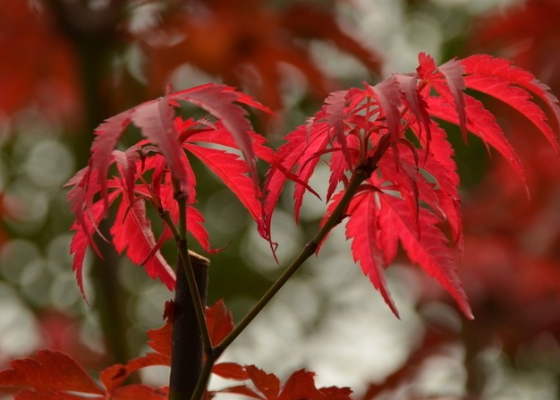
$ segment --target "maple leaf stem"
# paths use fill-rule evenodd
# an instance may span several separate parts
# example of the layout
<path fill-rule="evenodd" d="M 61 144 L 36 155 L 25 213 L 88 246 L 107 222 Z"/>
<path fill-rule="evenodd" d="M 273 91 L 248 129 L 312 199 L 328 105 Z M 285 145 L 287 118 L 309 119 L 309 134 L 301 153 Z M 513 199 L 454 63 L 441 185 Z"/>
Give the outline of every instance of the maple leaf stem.
<path fill-rule="evenodd" d="M 264 308 L 307 259 L 313 255 L 320 244 L 332 229 L 340 223 L 344 217 L 344 212 L 363 181 L 369 177 L 376 166 L 367 166 L 363 168 L 358 168 L 352 177 L 341 200 L 320 230 L 311 241 L 307 243 L 296 258 L 257 303 L 235 327 L 214 349 L 217 354 L 221 354 L 239 335 Z"/>

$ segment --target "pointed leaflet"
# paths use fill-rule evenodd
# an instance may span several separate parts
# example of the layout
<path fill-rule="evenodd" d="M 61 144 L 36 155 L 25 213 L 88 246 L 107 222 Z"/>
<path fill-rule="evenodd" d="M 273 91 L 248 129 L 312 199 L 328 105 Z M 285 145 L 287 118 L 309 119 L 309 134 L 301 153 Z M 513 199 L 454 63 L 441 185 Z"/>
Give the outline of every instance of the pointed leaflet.
<path fill-rule="evenodd" d="M 387 287 L 384 274 L 385 266 L 385 257 L 379 245 L 379 229 L 377 221 L 377 211 L 375 203 L 375 198 L 376 194 L 372 191 L 368 191 L 354 198 L 348 210 L 349 219 L 346 225 L 346 238 L 353 241 L 351 247 L 354 261 L 359 263 L 363 272 L 370 280 L 376 289 L 380 291 L 385 301 L 395 315 L 399 317 L 398 311 L 391 296 Z"/>
<path fill-rule="evenodd" d="M 98 177 L 98 172 L 87 167 L 78 171 L 64 186 L 73 186 L 67 193 L 66 198 L 70 205 L 70 211 L 76 215 L 74 229 L 80 228 L 89 233 L 92 228 L 92 233 L 97 230 L 97 224 L 91 226 L 91 222 L 96 219 L 93 215 L 93 196 L 98 190 L 98 183 L 91 183 L 96 181 Z M 83 246 L 85 252 L 85 248 L 88 243 L 99 256 L 100 253 L 92 237 L 92 234 L 87 234 L 84 239 L 88 241 Z M 108 199 L 103 199 L 102 217 L 105 216 L 108 206 Z M 108 184 L 105 181 L 105 186 Z"/>
<path fill-rule="evenodd" d="M 291 179 L 286 172 L 291 173 L 304 163 L 309 158 L 314 156 L 314 154 L 306 154 L 309 146 L 316 141 L 320 141 L 324 144 L 324 136 L 328 136 L 328 123 L 314 123 L 308 137 L 307 127 L 302 125 L 297 128 L 285 136 L 286 143 L 279 147 L 276 153 L 276 157 L 282 162 L 281 168 L 276 164 L 272 165 L 268 172 L 264 185 L 263 193 L 264 197 L 263 204 L 263 222 L 258 232 L 266 239 L 271 241 L 271 227 L 272 215 L 284 186 L 288 179 Z"/>
<path fill-rule="evenodd" d="M 547 118 L 543 110 L 531 101 L 531 96 L 526 90 L 515 86 L 511 86 L 511 83 L 499 77 L 476 75 L 465 76 L 466 87 L 482 92 L 498 99 L 504 102 L 514 108 L 532 122 L 543 134 L 550 142 L 557 152 L 560 152 L 560 146 L 552 129 L 547 122 Z"/>
<path fill-rule="evenodd" d="M 313 173 L 321 158 L 321 153 L 329 143 L 330 139 L 328 135 L 323 135 L 322 140 L 315 140 L 310 142 L 301 158 L 296 173 L 300 180 L 307 184 Z M 301 207 L 303 203 L 303 198 L 308 187 L 297 183 L 294 192 L 294 214 L 296 223 L 298 224 Z M 345 160 L 350 158 L 346 144 L 340 146 L 340 147 L 347 150 L 340 150 L 345 155 Z M 346 142 L 346 137 L 343 135 L 341 139 L 345 144 Z M 336 144 L 340 144 L 338 139 Z"/>
<path fill-rule="evenodd" d="M 453 59 L 438 67 L 438 70 L 443 73 L 448 87 L 453 97 L 453 99 L 459 120 L 459 124 L 463 135 L 463 139 L 466 144 L 467 136 L 467 115 L 464 108 L 466 108 L 464 91 L 466 87 L 463 78 L 464 69 L 459 60 Z M 442 96 L 440 85 L 434 85 L 434 86 Z"/>
<path fill-rule="evenodd" d="M 422 52 L 418 56 L 419 62 L 419 66 L 417 69 L 418 76 L 426 86 L 422 91 L 425 95 L 428 95 L 430 86 L 434 88 L 437 92 L 447 103 L 455 105 L 455 110 L 463 136 L 463 139 L 466 143 L 468 115 L 465 112 L 465 103 L 464 94 L 465 84 L 462 76 L 464 72 L 463 66 L 456 60 L 451 60 L 437 68 L 432 57 Z"/>
<path fill-rule="evenodd" d="M 85 219 L 82 224 L 75 222 L 71 229 L 76 231 L 71 241 L 70 248 L 70 254 L 74 254 L 73 263 L 73 268 L 80 291 L 84 299 L 86 299 L 86 295 L 84 290 L 82 269 L 87 248 L 91 242 L 91 238 L 95 232 L 96 228 L 103 216 L 105 208 L 105 204 L 104 200 L 100 200 L 94 204 L 93 204 L 91 212 L 93 220 Z M 107 204 L 110 205 L 120 193 L 118 192 L 114 192 L 108 195 Z"/>
<path fill-rule="evenodd" d="M 232 317 L 230 313 L 227 309 L 223 300 L 220 300 L 211 307 L 206 309 L 205 313 L 209 334 L 211 339 L 212 345 L 216 346 L 232 331 L 234 326 Z"/>
<path fill-rule="evenodd" d="M 329 202 L 337 187 L 340 182 L 344 182 L 346 178 L 345 172 L 349 169 L 351 164 L 348 163 L 346 158 L 341 151 L 333 151 L 329 163 L 330 172 L 329 183 L 326 196 L 326 201 Z M 356 136 L 352 135 L 348 135 L 347 139 L 355 138 L 357 142 Z"/>
<path fill-rule="evenodd" d="M 531 73 L 514 66 L 511 61 L 487 55 L 474 55 L 461 60 L 461 64 L 465 67 L 466 74 L 473 74 L 496 77 L 521 87 L 536 95 L 548 105 L 555 117 L 557 125 L 560 129 L 560 109 L 557 98 L 550 92 L 550 88 L 536 79 Z M 555 135 L 547 135 L 547 138 L 558 152 L 558 144 Z"/>
<path fill-rule="evenodd" d="M 203 142 L 225 146 L 234 149 L 239 150 L 237 143 L 231 135 L 225 128 L 221 122 L 217 120 L 212 129 L 205 130 L 200 132 L 188 133 L 186 141 L 190 143 L 197 142 Z M 252 137 L 253 145 L 253 149 L 257 157 L 265 161 L 270 164 L 276 164 L 276 158 L 273 149 L 265 145 L 267 141 L 263 136 L 252 131 L 247 133 Z"/>
<path fill-rule="evenodd" d="M 329 126 L 333 131 L 334 137 L 340 146 L 343 154 L 348 163 L 350 163 L 350 159 L 346 143 L 345 137 L 344 114 L 347 99 L 348 91 L 338 91 L 330 94 L 325 101 L 325 111 L 328 117 L 328 122 Z"/>
<path fill-rule="evenodd" d="M 131 202 L 133 200 L 136 176 L 137 172 L 137 162 L 141 160 L 138 151 L 140 150 L 140 146 L 136 145 L 131 147 L 124 152 L 119 150 L 114 150 L 112 154 L 120 170 L 122 176 L 126 185 L 126 194 Z"/>
<path fill-rule="evenodd" d="M 280 382 L 278 378 L 273 374 L 269 374 L 258 368 L 253 365 L 247 365 L 245 369 L 257 390 L 261 392 L 267 400 L 273 400 L 277 399 L 280 389 Z"/>
<path fill-rule="evenodd" d="M 447 245 L 447 240 L 443 234 L 436 226 L 439 221 L 435 216 L 422 207 L 419 215 L 420 237 L 415 228 L 415 222 L 403 200 L 389 195 L 380 195 L 381 211 L 383 217 L 379 219 L 381 225 L 381 229 L 393 232 L 397 234 L 411 261 L 419 265 L 426 272 L 437 280 L 455 299 L 466 316 L 473 319 L 472 313 L 456 271 L 456 260 Z"/>
<path fill-rule="evenodd" d="M 257 174 L 255 160 L 255 153 L 253 147 L 253 140 L 250 134 L 252 130 L 251 124 L 247 118 L 247 112 L 240 106 L 233 103 L 240 102 L 254 107 L 260 104 L 251 100 L 249 96 L 241 94 L 227 86 L 212 84 L 208 84 L 170 94 L 170 99 L 181 101 L 188 101 L 204 109 L 222 122 L 224 126 L 234 138 L 239 148 L 243 153 L 248 164 L 251 176 L 256 184 Z M 266 109 L 260 106 L 259 109 Z"/>
<path fill-rule="evenodd" d="M 108 119 L 96 129 L 95 134 L 97 135 L 91 147 L 91 154 L 90 165 L 93 170 L 97 170 L 99 183 L 101 184 L 101 195 L 103 199 L 107 199 L 107 175 L 112 159 L 112 153 L 120 137 L 131 120 L 131 117 L 135 110 L 134 107 Z M 108 206 L 105 202 L 104 213 L 106 213 Z"/>
<path fill-rule="evenodd" d="M 83 369 L 78 363 L 68 356 L 60 352 L 48 350 L 40 350 L 36 358 L 27 358 L 10 362 L 12 369 L 8 370 L 0 371 L 0 387 L 9 388 L 34 388 L 39 390 L 64 392 L 71 391 L 93 394 L 103 395 L 104 392 Z"/>
<path fill-rule="evenodd" d="M 406 101 L 412 111 L 412 114 L 418 123 L 419 131 L 421 133 L 416 135 L 420 138 L 418 139 L 423 139 L 427 145 L 427 149 L 428 151 L 431 141 L 431 121 L 427 109 L 427 105 L 424 99 L 419 94 L 417 90 L 417 82 L 418 78 L 416 74 L 410 75 L 403 75 L 399 74 L 394 76 L 400 86 L 401 91 L 404 93 Z M 424 130 L 426 134 L 426 138 L 423 138 L 421 134 L 422 130 Z"/>
<path fill-rule="evenodd" d="M 400 113 L 399 109 L 401 102 L 400 88 L 396 79 L 392 77 L 381 82 L 374 86 L 370 86 L 371 90 L 375 93 L 377 100 L 379 104 L 381 113 L 385 117 L 388 131 L 391 136 L 392 141 L 394 144 L 398 140 L 400 132 Z"/>
<path fill-rule="evenodd" d="M 151 223 L 146 214 L 144 199 L 137 199 L 131 204 L 125 195 L 122 200 L 118 210 L 114 225 L 111 229 L 115 249 L 120 253 L 127 249 L 126 253 L 132 262 L 138 265 L 144 261 L 156 243 L 151 227 Z M 152 256 L 145 264 L 146 271 L 150 277 L 154 278 L 158 277 L 170 289 L 174 288 L 175 276 L 173 269 L 168 264 L 161 254 L 158 251 L 153 258 Z"/>
<path fill-rule="evenodd" d="M 169 102 L 168 95 L 152 102 L 139 106 L 132 115 L 132 122 L 141 129 L 142 134 L 148 138 L 151 143 L 157 145 L 167 162 L 169 168 L 174 177 L 178 180 L 185 190 L 187 186 L 187 177 L 185 165 L 185 155 L 181 149 L 173 121 L 173 109 Z"/>
<path fill-rule="evenodd" d="M 496 122 L 494 117 L 489 111 L 485 109 L 481 102 L 469 96 L 465 96 L 466 104 L 466 111 L 469 117 L 467 127 L 469 131 L 478 136 L 486 143 L 490 145 L 503 155 L 513 168 L 519 177 L 527 191 L 528 189 L 522 165 L 520 160 L 510 143 L 507 140 L 501 128 Z M 426 99 L 429 105 L 429 112 L 433 116 L 455 124 L 459 124 L 457 116 L 452 110 L 451 105 L 439 97 L 433 97 L 431 96 Z"/>
<path fill-rule="evenodd" d="M 224 183 L 235 195 L 247 209 L 258 224 L 261 220 L 262 206 L 258 199 L 261 195 L 257 192 L 257 188 L 247 174 L 248 170 L 247 164 L 243 161 L 239 159 L 237 155 L 220 150 L 203 147 L 185 143 L 184 147 L 198 158 L 220 178 Z"/>

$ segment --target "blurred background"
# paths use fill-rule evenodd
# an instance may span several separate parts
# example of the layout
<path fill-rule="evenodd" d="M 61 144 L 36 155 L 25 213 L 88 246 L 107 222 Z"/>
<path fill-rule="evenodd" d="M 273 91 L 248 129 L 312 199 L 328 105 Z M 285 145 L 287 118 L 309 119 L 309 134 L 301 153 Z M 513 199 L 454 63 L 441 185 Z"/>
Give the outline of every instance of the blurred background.
<path fill-rule="evenodd" d="M 145 331 L 162 325 L 163 304 L 173 296 L 163 285 L 148 278 L 141 268 L 104 249 L 104 261 L 90 255 L 86 261 L 86 290 L 91 306 L 86 305 L 76 285 L 69 249 L 72 221 L 62 185 L 87 162 L 94 129 L 103 119 L 163 93 L 168 81 L 177 90 L 212 81 L 234 85 L 275 110 L 279 117 L 252 116 L 254 125 L 275 146 L 282 143 L 282 136 L 317 111 L 329 91 L 374 82 L 393 73 L 414 71 L 419 51 L 428 52 L 440 62 L 481 52 L 509 58 L 560 94 L 560 1 L 554 0 L 166 0 L 0 0 L 0 362 L 6 368 L 11 358 L 27 356 L 44 347 L 61 349 L 93 371 L 147 351 Z M 332 232 L 319 257 L 313 257 L 224 355 L 224 359 L 255 365 L 284 377 L 302 366 L 314 371 L 319 385 L 351 386 L 357 399 L 559 399 L 560 393 L 560 160 L 529 123 L 505 106 L 485 99 L 524 162 L 531 192 L 530 202 L 510 167 L 472 136 L 465 146 L 459 132 L 451 130 L 462 181 L 466 242 L 460 270 L 476 319 L 466 322 L 451 299 L 432 281 L 403 259 L 386 271 L 401 316 L 397 321 L 352 259 L 342 226 Z M 209 304 L 223 297 L 238 320 L 265 291 L 316 230 L 326 206 L 314 197 L 306 198 L 299 228 L 293 222 L 289 190 L 272 222 L 281 266 L 277 265 L 240 203 L 208 171 L 198 167 L 198 208 L 205 216 L 213 247 L 228 247 L 211 258 Z M 143 377 L 147 382 L 164 385 L 169 371 L 151 368 Z M 325 193 L 327 167 L 312 178 L 312 188 Z M 216 388 L 228 382 L 214 381 Z"/>

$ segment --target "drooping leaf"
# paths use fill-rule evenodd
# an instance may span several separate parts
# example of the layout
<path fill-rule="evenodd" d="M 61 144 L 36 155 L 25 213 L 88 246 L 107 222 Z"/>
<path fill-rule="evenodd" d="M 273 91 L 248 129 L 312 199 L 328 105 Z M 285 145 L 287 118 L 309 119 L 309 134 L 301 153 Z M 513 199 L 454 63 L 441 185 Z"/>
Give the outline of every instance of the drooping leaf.
<path fill-rule="evenodd" d="M 550 108 L 556 120 L 557 128 L 560 128 L 560 108 L 558 100 L 551 92 L 549 87 L 536 79 L 531 73 L 520 68 L 514 67 L 511 61 L 500 58 L 496 58 L 490 55 L 482 54 L 477 54 L 461 60 L 461 63 L 465 68 L 466 73 L 500 78 L 506 81 L 519 86 L 536 95 Z M 546 136 L 553 147 L 558 150 L 558 146 L 557 139 L 553 136 Z"/>
<path fill-rule="evenodd" d="M 262 206 L 259 200 L 260 195 L 257 191 L 258 188 L 247 174 L 248 170 L 247 164 L 235 155 L 222 150 L 201 147 L 186 143 L 185 148 L 197 157 L 221 179 L 247 209 L 255 221 L 260 222 L 262 213 Z"/>
<path fill-rule="evenodd" d="M 467 87 L 489 95 L 498 99 L 509 105 L 523 115 L 533 123 L 549 141 L 556 151 L 560 153 L 560 146 L 558 143 L 557 138 L 549 124 L 547 122 L 547 118 L 543 110 L 531 101 L 531 95 L 522 87 L 512 86 L 512 82 L 496 76 L 476 75 L 470 75 L 465 77 L 465 82 Z M 555 109 L 555 99 L 550 99 L 550 103 Z"/>
<path fill-rule="evenodd" d="M 91 151 L 90 168 L 98 173 L 98 182 L 101 186 L 101 194 L 103 199 L 107 199 L 107 175 L 112 159 L 112 153 L 116 146 L 119 139 L 130 122 L 136 108 L 132 108 L 114 116 L 108 119 L 100 125 L 95 132 L 96 136 L 91 147 Z M 105 202 L 104 215 L 107 211 L 109 205 Z"/>
<path fill-rule="evenodd" d="M 502 129 L 497 123 L 494 116 L 487 110 L 484 107 L 481 102 L 469 96 L 465 96 L 466 104 L 466 111 L 469 117 L 467 125 L 467 129 L 474 134 L 478 136 L 486 143 L 490 145 L 500 153 L 512 167 L 519 177 L 526 190 L 528 190 L 522 165 L 520 160 L 512 146 L 507 140 Z M 437 97 L 429 97 L 427 100 L 430 107 L 430 115 L 452 123 L 459 124 L 456 114 L 451 109 L 450 104 Z"/>
<path fill-rule="evenodd" d="M 467 116 L 464 91 L 466 87 L 463 77 L 464 69 L 460 61 L 453 59 L 438 67 L 438 70 L 441 71 L 445 78 L 448 87 L 453 97 L 453 101 L 459 118 L 459 124 L 463 135 L 463 139 L 466 143 L 468 118 Z M 436 90 L 441 90 L 441 85 L 435 85 Z M 440 92 L 441 95 L 445 94 Z"/>
<path fill-rule="evenodd" d="M 84 219 L 82 224 L 74 223 L 71 229 L 76 230 L 76 232 L 72 238 L 70 246 L 70 254 L 74 255 L 72 267 L 75 274 L 79 289 L 84 299 L 87 299 L 84 288 L 83 281 L 83 266 L 84 260 L 88 246 L 92 243 L 91 238 L 95 232 L 96 228 L 103 216 L 105 205 L 103 200 L 100 200 L 93 205 L 91 212 L 93 220 Z M 115 192 L 109 195 L 107 203 L 111 204 L 115 199 L 119 193 Z"/>
<path fill-rule="evenodd" d="M 422 208 L 419 215 L 420 235 L 415 227 L 415 222 L 403 200 L 397 198 L 393 196 L 384 195 L 380 196 L 381 208 L 385 218 L 380 220 L 383 229 L 387 229 L 397 234 L 411 261 L 418 264 L 427 273 L 432 276 L 452 295 L 468 318 L 473 318 L 470 307 L 456 271 L 456 261 L 451 251 L 447 245 L 447 240 L 444 235 L 436 226 L 439 221 L 430 213 Z"/>
<path fill-rule="evenodd" d="M 398 318 L 399 314 L 387 286 L 384 274 L 386 264 L 385 257 L 379 242 L 379 225 L 377 221 L 378 215 L 378 211 L 376 207 L 375 192 L 368 191 L 355 198 L 348 210 L 349 217 L 346 227 L 346 235 L 347 239 L 352 240 L 352 254 L 354 261 L 359 263 L 363 272 L 370 280 L 376 289 L 379 290 L 387 304 Z"/>
<path fill-rule="evenodd" d="M 398 141 L 401 132 L 400 125 L 400 119 L 401 117 L 399 108 L 401 104 L 401 99 L 400 88 L 397 81 L 392 77 L 370 87 L 375 94 L 380 107 L 379 106 L 379 111 L 386 120 L 387 129 L 394 143 Z"/>
<path fill-rule="evenodd" d="M 111 229 L 113 237 L 113 242 L 117 251 L 121 253 L 125 250 L 130 260 L 138 265 L 145 261 L 147 257 L 156 243 L 151 227 L 151 223 L 146 214 L 144 200 L 140 199 L 131 204 L 129 203 L 127 198 L 123 197 L 115 219 L 115 223 Z M 161 279 L 164 284 L 170 289 L 174 287 L 175 281 L 175 273 L 160 253 L 156 251 L 156 254 L 145 262 L 146 271 L 150 277 Z"/>

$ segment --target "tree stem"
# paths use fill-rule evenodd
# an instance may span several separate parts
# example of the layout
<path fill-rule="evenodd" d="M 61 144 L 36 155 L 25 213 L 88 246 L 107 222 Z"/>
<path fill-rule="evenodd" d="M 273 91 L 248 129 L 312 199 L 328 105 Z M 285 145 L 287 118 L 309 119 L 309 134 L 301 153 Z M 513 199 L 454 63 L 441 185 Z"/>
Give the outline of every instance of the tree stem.
<path fill-rule="evenodd" d="M 172 346 L 171 368 L 169 388 L 171 400 L 190 399 L 193 394 L 202 374 L 204 349 L 200 327 L 198 323 L 195 308 L 186 275 L 180 255 L 177 260 L 178 264 L 173 317 Z M 197 287 L 197 295 L 202 304 L 206 303 L 207 284 L 209 260 L 189 251 L 190 263 Z"/>

